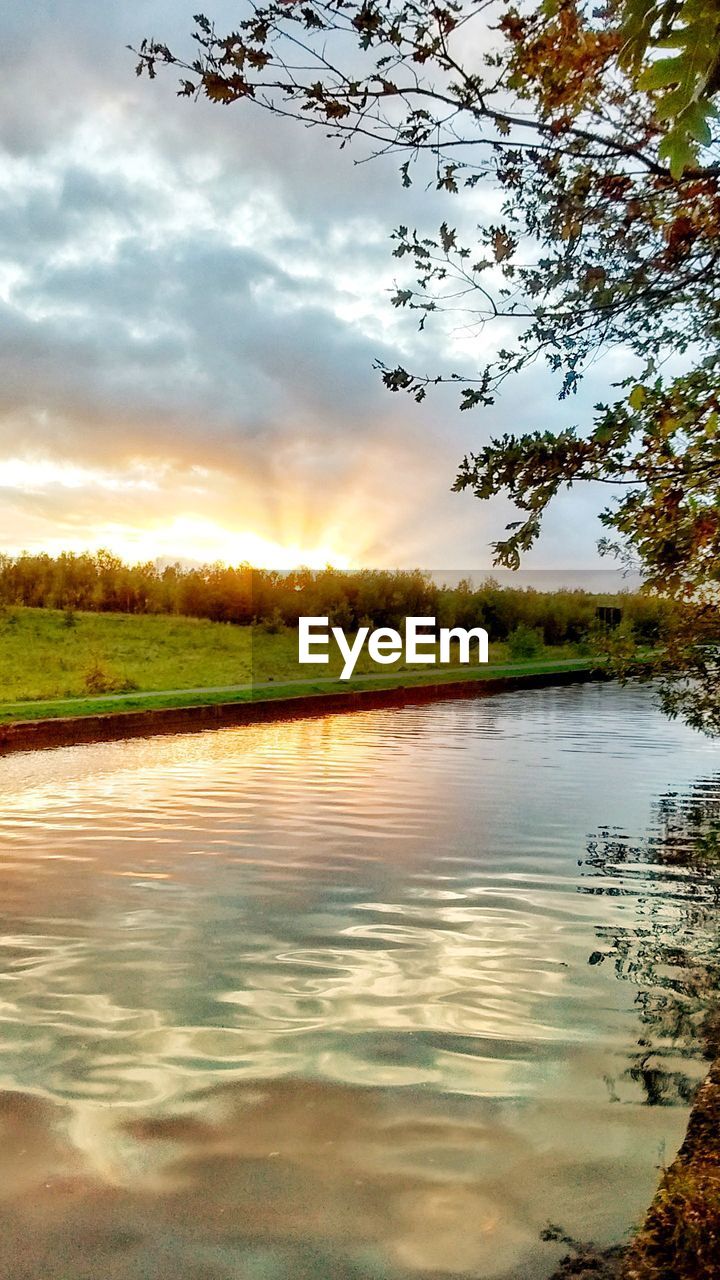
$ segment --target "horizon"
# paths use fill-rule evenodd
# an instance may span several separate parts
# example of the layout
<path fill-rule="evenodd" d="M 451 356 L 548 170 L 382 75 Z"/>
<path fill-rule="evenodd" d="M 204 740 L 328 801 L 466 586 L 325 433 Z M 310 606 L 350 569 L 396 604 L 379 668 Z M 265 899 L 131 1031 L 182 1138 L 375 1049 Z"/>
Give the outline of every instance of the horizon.
<path fill-rule="evenodd" d="M 197 560 L 181 557 L 158 556 L 152 559 L 134 561 L 115 554 L 109 547 L 78 550 L 67 549 L 56 552 L 41 549 L 34 551 L 26 549 L 13 554 L 0 548 L 0 568 L 4 559 L 14 562 L 43 555 L 55 562 L 64 557 L 76 559 L 86 556 L 97 558 L 103 555 L 114 555 L 124 569 L 132 571 L 150 566 L 159 572 L 169 568 L 178 568 L 182 573 L 218 569 L 234 572 L 245 570 L 251 573 L 270 573 L 290 576 L 296 573 L 311 573 L 317 575 L 327 572 L 345 575 L 380 574 L 420 574 L 429 578 L 439 588 L 454 589 L 464 582 L 468 582 L 471 590 L 478 590 L 492 581 L 507 589 L 558 591 L 581 591 L 604 594 L 636 593 L 643 587 L 640 572 L 617 568 L 567 569 L 561 567 L 511 570 L 493 566 L 458 569 L 430 568 L 420 565 L 344 565 L 327 562 L 320 564 L 295 563 L 286 567 L 259 564 L 243 560 Z"/>

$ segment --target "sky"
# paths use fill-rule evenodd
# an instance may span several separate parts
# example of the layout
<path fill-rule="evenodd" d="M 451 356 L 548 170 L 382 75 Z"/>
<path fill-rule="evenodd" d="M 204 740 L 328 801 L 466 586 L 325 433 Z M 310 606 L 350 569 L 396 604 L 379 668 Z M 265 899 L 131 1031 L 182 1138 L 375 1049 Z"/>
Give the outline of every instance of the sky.
<path fill-rule="evenodd" d="M 450 215 L 447 196 L 400 184 L 396 160 L 365 162 L 362 148 L 340 152 L 322 133 L 251 110 L 180 99 L 172 69 L 153 82 L 134 76 L 135 58 L 126 48 L 150 34 L 186 48 L 197 0 L 37 0 L 4 13 L 0 116 L 0 552 L 109 548 L 127 559 L 244 560 L 279 568 L 295 564 L 476 569 L 491 565 L 490 546 L 514 512 L 502 499 L 488 504 L 450 492 L 459 459 L 499 432 L 581 423 L 614 375 L 606 360 L 573 401 L 559 403 L 551 376 L 538 366 L 516 381 L 493 409 L 461 414 L 451 393 L 432 394 L 423 406 L 383 388 L 373 360 L 410 367 L 476 369 L 491 355 L 489 335 L 466 334 L 445 321 L 419 335 L 412 314 L 393 309 L 389 299 L 398 270 L 389 236 L 400 222 L 431 230 Z M 595 550 L 604 493 L 586 487 L 559 499 L 526 568 L 583 569 L 602 565 Z M 481 221 L 493 208 L 490 194 L 477 191 L 463 214 Z M 206 10 L 222 24 L 239 6 L 207 0 Z"/>

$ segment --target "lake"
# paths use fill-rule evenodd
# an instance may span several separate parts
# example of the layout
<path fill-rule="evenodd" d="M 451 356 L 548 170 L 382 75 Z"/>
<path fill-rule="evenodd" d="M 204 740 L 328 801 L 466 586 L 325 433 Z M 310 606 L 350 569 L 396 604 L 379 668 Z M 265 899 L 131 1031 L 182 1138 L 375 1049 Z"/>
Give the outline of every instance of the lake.
<path fill-rule="evenodd" d="M 689 868 L 679 853 L 711 834 L 720 811 L 719 746 L 660 715 L 649 688 L 581 685 L 196 734 L 93 745 L 1 759 L 0 851 L 3 864 L 0 931 L 0 1273 L 9 1280 L 412 1280 L 540 1280 L 550 1274 L 562 1249 L 539 1238 L 549 1221 L 582 1240 L 616 1241 L 638 1220 L 683 1136 L 692 1088 L 704 1073 L 719 953 L 713 922 L 718 880 L 705 864 Z"/>

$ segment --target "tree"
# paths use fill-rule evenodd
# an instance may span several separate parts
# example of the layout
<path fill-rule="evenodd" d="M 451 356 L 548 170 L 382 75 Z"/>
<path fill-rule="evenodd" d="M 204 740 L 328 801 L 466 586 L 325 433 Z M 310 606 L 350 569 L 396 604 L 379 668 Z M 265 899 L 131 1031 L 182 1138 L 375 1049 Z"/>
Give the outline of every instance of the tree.
<path fill-rule="evenodd" d="M 720 350 L 720 171 L 714 105 L 720 86 L 720 3 L 716 0 L 612 0 L 600 11 L 575 0 L 550 0 L 518 7 L 507 0 L 279 0 L 261 8 L 248 5 L 236 31 L 221 36 L 203 14 L 196 17 L 195 56 L 184 60 L 159 41 L 143 41 L 136 70 L 154 77 L 161 63 L 181 69 L 181 94 L 227 104 L 240 101 L 323 128 L 342 145 L 364 141 L 371 155 L 395 154 L 406 187 L 429 160 L 435 187 L 460 205 L 431 235 L 402 225 L 394 233 L 394 254 L 414 275 L 396 288 L 392 305 L 417 312 L 420 327 L 445 310 L 459 311 L 475 332 L 500 321 L 514 336 L 485 367 L 470 372 L 379 367 L 387 388 L 422 400 L 439 382 L 457 383 L 463 411 L 493 403 L 507 378 L 543 358 L 559 381 L 559 397 L 573 396 L 589 360 L 613 347 L 635 356 L 636 368 L 587 424 L 559 431 L 534 423 L 524 435 L 505 435 L 462 460 L 455 485 L 485 499 L 506 492 L 522 515 L 494 545 L 495 562 L 513 568 L 538 537 L 545 509 L 561 488 L 586 480 L 606 483 L 615 496 L 601 517 L 609 532 L 602 549 L 635 558 L 649 589 L 662 589 L 685 603 L 686 630 L 665 656 L 693 686 L 668 690 L 667 709 L 691 714 L 705 728 L 720 729 L 715 616 L 720 568 L 720 434 L 718 430 Z M 482 183 L 500 193 L 499 215 L 468 235 L 462 197 Z"/>

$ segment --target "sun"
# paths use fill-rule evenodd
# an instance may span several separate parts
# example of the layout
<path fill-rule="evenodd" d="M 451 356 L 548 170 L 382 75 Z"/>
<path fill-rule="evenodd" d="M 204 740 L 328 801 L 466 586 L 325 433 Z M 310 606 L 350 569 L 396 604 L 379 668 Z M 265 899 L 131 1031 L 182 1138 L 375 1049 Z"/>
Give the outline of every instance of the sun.
<path fill-rule="evenodd" d="M 249 530 L 233 530 L 207 519 L 179 516 L 170 522 L 153 528 L 135 528 L 107 524 L 94 530 L 92 541 L 96 545 L 91 548 L 85 538 L 79 550 L 106 548 L 130 564 L 158 559 L 186 561 L 201 563 L 250 564 L 255 568 L 288 570 L 302 566 L 318 570 L 329 565 L 342 569 L 350 568 L 350 557 L 329 541 L 310 545 L 298 543 L 282 543 Z M 69 550 L 68 539 L 63 539 L 63 549 Z"/>

